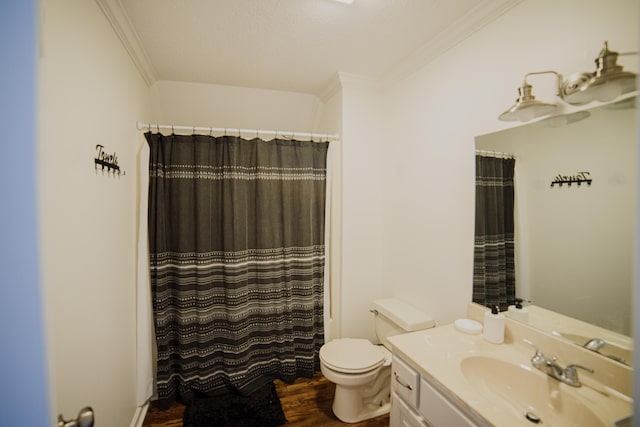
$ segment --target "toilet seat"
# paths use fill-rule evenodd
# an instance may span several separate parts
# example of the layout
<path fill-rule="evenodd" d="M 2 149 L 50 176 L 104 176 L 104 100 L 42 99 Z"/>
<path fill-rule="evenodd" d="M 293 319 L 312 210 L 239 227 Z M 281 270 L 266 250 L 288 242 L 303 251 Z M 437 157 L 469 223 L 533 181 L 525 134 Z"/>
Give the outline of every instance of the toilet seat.
<path fill-rule="evenodd" d="M 385 352 L 378 346 L 374 345 L 369 341 L 365 339 L 344 338 L 342 339 L 337 339 L 323 345 L 320 350 L 320 358 L 325 365 L 331 369 L 343 373 L 357 374 L 368 372 L 379 367 L 385 363 Z"/>

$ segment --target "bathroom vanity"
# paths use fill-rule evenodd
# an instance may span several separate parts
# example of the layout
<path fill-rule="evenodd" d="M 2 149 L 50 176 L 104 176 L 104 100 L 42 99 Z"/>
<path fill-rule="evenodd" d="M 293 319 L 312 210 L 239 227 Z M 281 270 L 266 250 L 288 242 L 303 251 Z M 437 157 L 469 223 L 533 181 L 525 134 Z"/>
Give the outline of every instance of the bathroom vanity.
<path fill-rule="evenodd" d="M 538 424 L 557 427 L 571 426 L 596 427 L 613 426 L 615 422 L 631 415 L 633 410 L 631 395 L 631 369 L 613 361 L 598 356 L 589 351 L 507 318 L 505 343 L 497 345 L 486 341 L 481 334 L 473 335 L 461 332 L 451 324 L 428 330 L 395 336 L 389 339 L 393 347 L 392 380 L 391 427 L 409 427 L 532 426 Z M 577 378 L 582 386 L 576 387 L 554 378 L 533 366 L 532 359 L 539 352 L 564 367 L 577 364 L 594 369 L 594 374 L 579 369 Z"/>
<path fill-rule="evenodd" d="M 427 375 L 421 375 L 420 368 L 405 361 L 399 355 L 393 358 L 392 371 L 392 403 L 390 417 L 390 426 L 415 427 L 423 427 L 443 425 L 454 427 L 471 427 L 483 424 L 471 421 L 469 416 L 474 417 L 459 404 L 454 403 L 451 397 L 438 391 L 434 383 L 430 382 Z"/>

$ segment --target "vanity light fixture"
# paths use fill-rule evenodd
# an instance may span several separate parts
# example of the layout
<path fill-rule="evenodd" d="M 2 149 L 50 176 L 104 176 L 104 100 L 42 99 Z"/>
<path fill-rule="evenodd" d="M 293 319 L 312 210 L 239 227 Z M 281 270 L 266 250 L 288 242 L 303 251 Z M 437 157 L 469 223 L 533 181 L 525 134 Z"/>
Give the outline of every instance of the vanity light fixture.
<path fill-rule="evenodd" d="M 546 74 L 550 73 L 555 74 L 559 83 L 561 82 L 562 76 L 554 71 L 543 71 L 539 72 L 526 73 L 524 80 L 523 85 L 518 88 L 518 97 L 515 104 L 499 116 L 499 120 L 506 121 L 516 121 L 527 122 L 535 118 L 547 115 L 557 108 L 557 104 L 553 103 L 548 103 L 536 100 L 532 93 L 532 86 L 527 81 L 528 76 L 536 74 Z"/>
<path fill-rule="evenodd" d="M 607 41 L 595 61 L 597 68 L 593 73 L 584 72 L 571 75 L 565 82 L 561 74 L 551 70 L 538 72 L 526 73 L 523 85 L 518 89 L 519 95 L 514 105 L 499 116 L 499 120 L 506 121 L 519 121 L 526 122 L 534 118 L 550 114 L 556 108 L 557 104 L 537 101 L 532 94 L 532 87 L 527 82 L 527 77 L 536 74 L 556 74 L 557 96 L 569 105 L 583 105 L 596 100 L 605 102 L 612 100 L 621 95 L 636 90 L 636 74 L 629 72 L 623 71 L 623 67 L 617 64 L 617 56 L 624 55 L 637 54 L 638 52 L 621 53 L 610 51 L 608 47 Z"/>
<path fill-rule="evenodd" d="M 622 94 L 636 90 L 636 74 L 629 72 L 623 71 L 623 67 L 617 64 L 617 56 L 624 55 L 637 54 L 637 52 L 618 53 L 609 50 L 607 41 L 605 41 L 604 46 L 595 61 L 597 67 L 595 72 L 591 73 L 578 73 L 571 76 L 562 84 L 561 91 L 562 98 L 568 103 L 572 105 L 581 105 L 586 104 L 595 100 L 606 102 L 614 99 Z"/>

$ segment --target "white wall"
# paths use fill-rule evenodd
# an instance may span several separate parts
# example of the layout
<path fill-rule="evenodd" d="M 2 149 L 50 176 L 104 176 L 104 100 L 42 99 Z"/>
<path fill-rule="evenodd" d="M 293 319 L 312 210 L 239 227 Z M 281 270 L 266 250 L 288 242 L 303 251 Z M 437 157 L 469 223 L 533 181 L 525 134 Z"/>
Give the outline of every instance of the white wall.
<path fill-rule="evenodd" d="M 384 201 L 383 184 L 387 174 L 384 169 L 381 128 L 382 119 L 380 94 L 378 89 L 372 80 L 359 76 L 340 74 L 342 101 L 342 269 L 340 289 L 341 330 L 339 334 L 343 337 L 361 337 L 375 340 L 374 329 L 374 317 L 369 311 L 371 301 L 381 297 L 390 296 L 392 291 L 391 284 L 383 282 L 383 272 L 386 268 L 383 256 L 383 217 Z"/>
<path fill-rule="evenodd" d="M 589 119 L 559 127 L 551 126 L 545 121 L 482 136 L 477 139 L 477 147 L 490 150 L 516 153 L 516 252 L 521 255 L 516 266 L 517 294 L 540 306 L 630 336 L 632 279 L 633 271 L 633 238 L 635 229 L 637 129 L 636 109 L 600 109 L 592 109 Z M 558 175 L 574 175 L 581 171 L 588 171 L 593 185 L 550 186 Z"/>
<path fill-rule="evenodd" d="M 514 102 L 524 74 L 531 71 L 554 69 L 567 75 L 579 71 L 590 71 L 604 40 L 608 40 L 611 48 L 620 52 L 638 50 L 638 3 L 632 0 L 596 1 L 572 1 L 537 0 L 523 2 L 410 77 L 387 88 L 383 94 L 386 186 L 384 190 L 384 282 L 393 289 L 394 294 L 431 313 L 439 325 L 464 315 L 467 302 L 471 301 L 472 279 L 474 197 L 474 137 L 510 126 L 497 121 L 497 116 Z M 531 78 L 537 98 L 544 99 L 553 97 L 553 79 L 545 76 Z M 620 60 L 630 70 L 637 70 L 637 64 L 631 56 Z M 363 269 L 370 261 L 364 258 L 357 261 Z M 358 200 L 346 199 L 357 205 Z"/>
<path fill-rule="evenodd" d="M 313 131 L 317 110 L 322 105 L 315 95 L 288 92 L 199 83 L 191 83 L 168 81 L 158 81 L 151 87 L 151 95 L 154 120 L 161 124 L 226 128 L 241 128 L 267 130 L 281 130 L 303 132 Z M 260 136 L 268 139 L 268 136 Z"/>
<path fill-rule="evenodd" d="M 130 425 L 136 409 L 135 388 L 135 289 L 136 153 L 143 136 L 135 128 L 136 121 L 150 118 L 149 91 L 115 33 L 94 0 L 43 0 L 39 70 L 40 76 L 38 166 L 42 272 L 51 361 L 53 390 L 52 409 L 55 414 L 62 413 L 67 419 L 75 417 L 82 406 L 91 405 L 96 413 L 97 425 L 104 427 L 121 427 Z M 102 144 L 107 152 L 117 154 L 119 165 L 126 175 L 119 178 L 93 170 L 97 144 Z"/>

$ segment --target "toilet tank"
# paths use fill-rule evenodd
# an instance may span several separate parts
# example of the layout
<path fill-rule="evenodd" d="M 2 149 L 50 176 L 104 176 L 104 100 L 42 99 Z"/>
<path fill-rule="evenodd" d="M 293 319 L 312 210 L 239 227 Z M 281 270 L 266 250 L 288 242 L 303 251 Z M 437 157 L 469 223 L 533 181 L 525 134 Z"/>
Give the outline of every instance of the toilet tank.
<path fill-rule="evenodd" d="M 376 335 L 380 343 L 384 345 L 387 349 L 391 350 L 391 345 L 386 338 L 394 335 L 431 328 L 435 326 L 434 320 L 425 313 L 406 303 L 395 298 L 389 298 L 372 301 L 371 309 L 375 314 L 375 327 Z"/>

